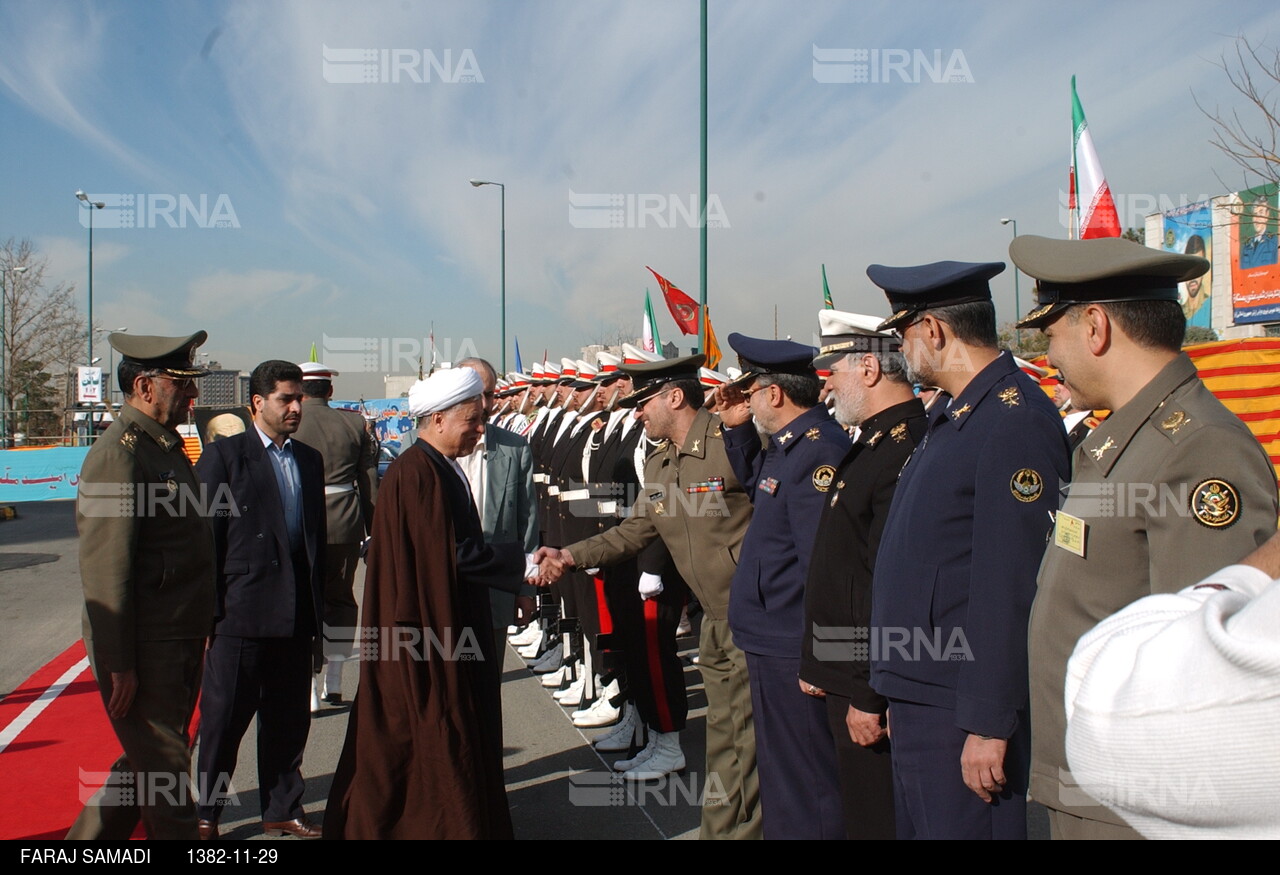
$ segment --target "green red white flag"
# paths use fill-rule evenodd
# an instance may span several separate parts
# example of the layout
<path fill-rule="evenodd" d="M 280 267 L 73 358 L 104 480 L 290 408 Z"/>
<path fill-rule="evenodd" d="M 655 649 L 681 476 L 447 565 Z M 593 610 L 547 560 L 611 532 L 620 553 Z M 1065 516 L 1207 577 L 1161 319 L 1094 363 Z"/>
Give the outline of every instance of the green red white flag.
<path fill-rule="evenodd" d="M 648 352 L 661 354 L 661 342 L 655 317 L 650 298 L 649 292 L 646 288 L 646 294 L 641 336 L 642 348 Z"/>
<path fill-rule="evenodd" d="M 1071 164 L 1069 209 L 1073 220 L 1074 230 L 1069 229 L 1069 237 L 1085 239 L 1121 236 L 1121 230 L 1115 204 L 1100 163 L 1076 89 L 1075 76 L 1071 79 L 1072 97 L 1073 139 Z"/>

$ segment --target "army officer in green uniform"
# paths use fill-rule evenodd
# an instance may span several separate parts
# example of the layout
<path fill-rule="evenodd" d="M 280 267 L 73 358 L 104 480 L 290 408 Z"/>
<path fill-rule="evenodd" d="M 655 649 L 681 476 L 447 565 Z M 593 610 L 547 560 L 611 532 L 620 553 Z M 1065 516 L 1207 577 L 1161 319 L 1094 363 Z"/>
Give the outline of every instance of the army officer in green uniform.
<path fill-rule="evenodd" d="M 1015 239 L 1009 253 L 1020 270 L 1037 279 L 1037 307 L 1017 327 L 1042 329 L 1049 340 L 1049 361 L 1060 370 L 1077 406 L 1114 412 L 1073 451 L 1071 487 L 1058 514 L 1041 568 L 1030 620 L 1032 747 L 1031 795 L 1048 808 L 1054 838 L 1138 838 L 1120 817 L 1081 791 L 1070 777 L 1065 754 L 1064 688 L 1067 663 L 1078 639 L 1100 621 L 1147 594 L 1173 592 L 1252 551 L 1277 531 L 1277 485 L 1270 459 L 1248 428 L 1204 387 L 1191 360 L 1180 351 L 1186 321 L 1178 301 L 1178 284 L 1203 275 L 1210 266 L 1205 259 L 1148 248 L 1120 238 L 1062 241 L 1027 235 Z M 1117 788 L 1127 794 L 1177 791 L 1155 785 Z"/>
<path fill-rule="evenodd" d="M 81 470 L 77 502 L 80 566 L 85 602 L 83 635 L 91 666 L 123 753 L 104 787 L 90 799 L 68 834 L 67 839 L 127 841 L 140 817 L 150 839 L 198 839 L 195 803 L 191 790 L 188 728 L 199 689 L 204 643 L 212 627 L 215 595 L 213 537 L 205 512 L 215 509 L 216 496 L 205 496 L 177 431 L 198 393 L 194 380 L 205 371 L 193 365 L 194 352 L 208 336 L 201 331 L 184 338 L 111 334 L 108 341 L 121 355 L 117 378 L 125 398 L 118 417 L 90 449 Z"/>

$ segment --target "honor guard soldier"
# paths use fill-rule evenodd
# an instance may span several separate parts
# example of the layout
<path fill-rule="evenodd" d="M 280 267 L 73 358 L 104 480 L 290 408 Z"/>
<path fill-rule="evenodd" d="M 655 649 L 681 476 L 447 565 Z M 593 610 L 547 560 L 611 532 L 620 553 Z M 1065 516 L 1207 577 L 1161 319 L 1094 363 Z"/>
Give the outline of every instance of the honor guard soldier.
<path fill-rule="evenodd" d="M 951 399 L 934 405 L 925 436 L 902 472 L 880 543 L 873 579 L 871 647 L 872 687 L 889 701 L 898 838 L 1025 838 L 1028 746 L 1027 621 L 1059 487 L 1069 471 L 1066 438 L 1059 416 L 1044 393 L 997 344 L 995 313 L 987 281 L 1005 268 L 1003 263 L 940 262 L 916 267 L 869 266 L 867 276 L 885 291 L 894 314 L 879 327 L 899 334 L 908 368 L 917 383 L 940 387 Z"/>
<path fill-rule="evenodd" d="M 745 655 L 734 643 L 727 620 L 730 584 L 751 516 L 751 504 L 729 464 L 720 420 L 702 409 L 703 392 L 697 377 L 705 356 L 695 355 L 645 364 L 623 365 L 633 378 L 635 390 L 618 403 L 631 408 L 651 439 L 661 441 L 645 463 L 644 486 L 631 515 L 610 530 L 557 551 L 544 549 L 538 555 L 575 567 L 599 567 L 632 558 L 659 538 L 667 545 L 678 571 L 704 608 L 698 660 L 707 698 L 706 776 L 709 783 L 703 798 L 701 839 L 756 839 L 762 833 L 751 700 Z M 651 733 L 655 754 L 667 752 L 673 733 Z"/>
<path fill-rule="evenodd" d="M 804 590 L 818 521 L 836 483 L 836 469 L 851 447 L 849 437 L 818 401 L 820 385 L 812 364 L 817 349 L 790 341 L 761 340 L 734 333 L 727 340 L 738 354 L 742 377 L 720 390 L 727 455 L 755 508 L 733 581 L 729 617 L 735 640 L 747 655 L 756 733 L 762 805 L 767 812 L 765 839 L 844 838 L 834 743 L 828 729 L 824 702 L 802 690 L 798 675 L 804 630 Z M 767 448 L 762 448 L 760 433 L 768 435 Z"/>
<path fill-rule="evenodd" d="M 371 532 L 377 485 L 377 447 L 358 412 L 329 407 L 333 392 L 333 379 L 338 372 L 318 362 L 299 363 L 303 378 L 302 418 L 294 437 L 321 452 L 324 461 L 327 546 L 325 552 L 323 634 L 317 638 L 326 667 L 317 697 L 334 706 L 343 703 L 342 676 L 344 661 L 354 657 L 352 633 L 356 626 L 358 609 L 352 592 L 361 544 Z M 319 708 L 318 699 L 313 697 L 313 712 Z"/>
<path fill-rule="evenodd" d="M 871 688 L 869 660 L 872 576 L 881 535 L 902 468 L 925 432 L 927 421 L 923 403 L 915 397 L 897 336 L 876 330 L 882 319 L 833 310 L 820 310 L 821 350 L 814 367 L 830 370 L 827 385 L 839 425 L 859 429 L 857 440 L 836 468 L 835 482 L 820 517 L 806 584 L 805 625 L 799 678 L 812 695 L 825 696 L 827 718 L 836 748 L 847 838 L 853 839 L 894 839 L 895 833 L 890 742 L 884 729 L 887 701 Z"/>
<path fill-rule="evenodd" d="M 191 762 L 188 728 L 199 690 L 205 642 L 212 629 L 215 604 L 215 560 L 213 536 L 204 512 L 216 508 L 217 497 L 205 495 L 177 432 L 198 393 L 194 380 L 206 372 L 193 364 L 194 352 L 208 337 L 201 331 L 184 338 L 111 334 L 107 340 L 121 355 L 117 378 L 125 400 L 116 419 L 90 449 L 81 469 L 77 503 L 81 574 L 85 599 L 83 633 L 90 664 L 123 754 L 112 767 L 107 785 L 90 799 L 67 835 L 67 839 L 126 841 L 141 818 L 149 839 L 198 839 L 197 815 L 188 780 Z M 139 803 L 124 805 L 108 796 L 128 790 Z"/>
<path fill-rule="evenodd" d="M 1277 486 L 1271 461 L 1249 429 L 1204 387 L 1190 359 L 1180 351 L 1186 321 L 1178 301 L 1178 284 L 1202 276 L 1210 266 L 1204 258 L 1152 249 L 1121 239 L 1062 241 L 1027 235 L 1016 240 L 1009 252 L 1017 267 L 1037 280 L 1037 306 L 1018 326 L 1041 329 L 1049 339 L 1049 362 L 1059 369 L 1078 407 L 1114 411 L 1074 450 L 1071 484 L 1041 570 L 1030 626 L 1033 731 L 1032 794 L 1049 809 L 1052 835 L 1057 838 L 1138 838 L 1122 819 L 1083 792 L 1071 779 L 1065 755 L 1064 687 L 1068 660 L 1078 639 L 1103 619 L 1145 595 L 1173 592 L 1246 554 L 1276 533 Z M 1145 786 L 1117 788 L 1123 794 L 1150 792 Z"/>

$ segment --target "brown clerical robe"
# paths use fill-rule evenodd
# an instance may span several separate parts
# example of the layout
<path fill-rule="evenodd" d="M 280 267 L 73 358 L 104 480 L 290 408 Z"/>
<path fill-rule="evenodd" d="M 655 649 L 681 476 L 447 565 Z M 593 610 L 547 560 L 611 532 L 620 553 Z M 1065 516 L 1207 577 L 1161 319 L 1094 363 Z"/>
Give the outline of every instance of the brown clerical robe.
<path fill-rule="evenodd" d="M 368 559 L 361 624 L 363 640 L 359 685 L 324 819 L 324 838 L 371 839 L 500 839 L 513 837 L 501 763 L 500 729 L 489 701 L 497 692 L 484 658 L 493 658 L 486 590 L 479 599 L 459 562 L 468 563 L 465 545 L 472 521 L 457 510 L 471 511 L 464 485 L 439 454 L 420 441 L 391 464 L 380 486 Z M 489 564 L 523 564 L 522 553 L 498 562 L 488 549 Z"/>

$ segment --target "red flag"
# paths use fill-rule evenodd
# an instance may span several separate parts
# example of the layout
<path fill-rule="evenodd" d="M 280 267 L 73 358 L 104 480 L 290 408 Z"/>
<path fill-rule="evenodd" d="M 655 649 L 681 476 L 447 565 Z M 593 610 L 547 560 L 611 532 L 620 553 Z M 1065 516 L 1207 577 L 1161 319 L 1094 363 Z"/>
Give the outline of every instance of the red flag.
<path fill-rule="evenodd" d="M 670 312 L 677 325 L 685 335 L 697 335 L 699 331 L 698 318 L 699 304 L 651 268 L 646 267 L 655 277 L 661 289 Z"/>

